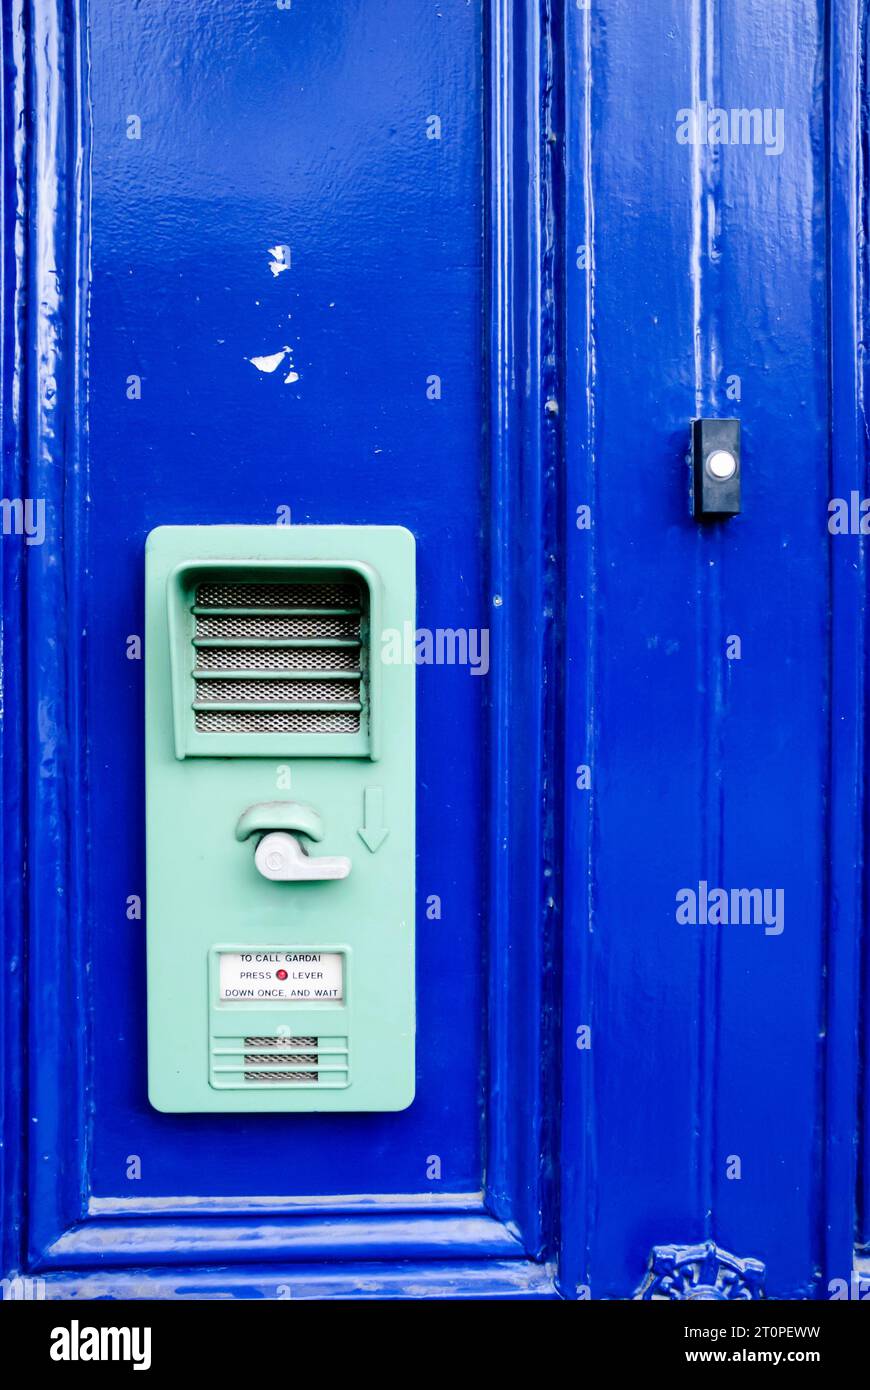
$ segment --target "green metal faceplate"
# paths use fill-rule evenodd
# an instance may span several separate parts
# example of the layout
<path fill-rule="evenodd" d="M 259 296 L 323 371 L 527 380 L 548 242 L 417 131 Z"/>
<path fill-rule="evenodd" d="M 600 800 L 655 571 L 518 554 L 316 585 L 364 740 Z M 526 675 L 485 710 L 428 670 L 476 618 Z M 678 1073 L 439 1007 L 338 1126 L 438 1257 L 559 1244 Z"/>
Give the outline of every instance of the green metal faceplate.
<path fill-rule="evenodd" d="M 146 548 L 146 773 L 149 1098 L 158 1111 L 271 1112 L 400 1110 L 411 1103 L 414 1093 L 415 666 L 381 663 L 382 633 L 415 625 L 415 541 L 405 528 L 384 526 L 165 526 L 150 533 Z M 355 576 L 364 587 L 364 691 L 359 733 L 198 732 L 194 727 L 193 606 L 196 584 L 207 578 L 235 582 L 312 582 L 338 574 Z M 220 953 L 292 957 L 340 955 L 343 999 L 227 1001 L 220 996 Z M 308 882 L 268 880 L 256 868 L 254 853 L 263 831 L 295 827 L 308 854 L 349 857 L 352 866 L 346 878 Z M 274 813 L 253 809 L 284 802 Z M 270 975 L 275 961 L 255 964 Z"/>

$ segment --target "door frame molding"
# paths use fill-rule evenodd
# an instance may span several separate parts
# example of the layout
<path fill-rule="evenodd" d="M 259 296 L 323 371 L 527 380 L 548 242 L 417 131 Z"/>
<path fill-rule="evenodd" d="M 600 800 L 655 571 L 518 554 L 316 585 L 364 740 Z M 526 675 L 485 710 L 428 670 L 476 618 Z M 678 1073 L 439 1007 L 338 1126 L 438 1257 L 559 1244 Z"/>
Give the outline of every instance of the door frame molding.
<path fill-rule="evenodd" d="M 862 965 L 866 889 L 864 816 L 867 751 L 865 727 L 867 656 L 867 559 L 861 545 L 830 544 L 830 709 L 828 838 L 830 858 L 827 898 L 825 1007 L 826 1013 L 823 1107 L 823 1246 L 822 1297 L 830 1280 L 849 1278 L 856 1252 L 859 1183 L 858 1148 L 868 1140 L 859 1134 Z M 862 119 L 866 78 L 862 48 L 866 38 L 866 0 L 831 0 L 827 8 L 828 61 L 826 183 L 828 222 L 828 266 L 830 409 L 830 497 L 848 497 L 852 490 L 866 492 L 865 421 L 860 377 L 864 322 L 861 256 L 865 198 Z"/>

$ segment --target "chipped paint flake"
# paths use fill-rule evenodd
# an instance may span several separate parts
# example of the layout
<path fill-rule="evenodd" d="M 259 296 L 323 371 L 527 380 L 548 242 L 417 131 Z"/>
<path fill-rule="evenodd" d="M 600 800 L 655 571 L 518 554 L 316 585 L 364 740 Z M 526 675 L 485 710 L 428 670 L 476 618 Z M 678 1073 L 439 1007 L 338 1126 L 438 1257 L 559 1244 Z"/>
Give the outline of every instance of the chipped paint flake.
<path fill-rule="evenodd" d="M 290 347 L 285 345 L 283 349 L 273 354 L 252 357 L 248 359 L 259 371 L 267 373 L 272 373 L 279 367 L 286 357 L 291 351 Z"/>
<path fill-rule="evenodd" d="M 276 278 L 282 272 L 291 269 L 291 258 L 290 247 L 285 245 L 278 245 L 268 248 L 268 254 L 273 258 L 268 267 Z"/>

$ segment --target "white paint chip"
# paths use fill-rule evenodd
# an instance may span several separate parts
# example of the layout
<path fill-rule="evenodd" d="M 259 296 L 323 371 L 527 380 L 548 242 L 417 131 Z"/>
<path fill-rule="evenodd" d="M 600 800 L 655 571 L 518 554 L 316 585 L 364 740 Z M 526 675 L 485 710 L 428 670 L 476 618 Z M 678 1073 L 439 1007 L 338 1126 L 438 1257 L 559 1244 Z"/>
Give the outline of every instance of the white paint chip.
<path fill-rule="evenodd" d="M 284 379 L 284 384 L 292 384 L 299 380 L 299 373 L 291 369 Z"/>
<path fill-rule="evenodd" d="M 287 355 L 291 350 L 289 346 L 285 346 L 282 350 L 272 354 L 253 357 L 248 359 L 260 372 L 270 373 L 274 372 L 281 364 Z"/>
<path fill-rule="evenodd" d="M 268 254 L 273 258 L 268 265 L 274 277 L 291 268 L 291 258 L 290 247 L 285 245 L 277 245 L 268 249 Z"/>

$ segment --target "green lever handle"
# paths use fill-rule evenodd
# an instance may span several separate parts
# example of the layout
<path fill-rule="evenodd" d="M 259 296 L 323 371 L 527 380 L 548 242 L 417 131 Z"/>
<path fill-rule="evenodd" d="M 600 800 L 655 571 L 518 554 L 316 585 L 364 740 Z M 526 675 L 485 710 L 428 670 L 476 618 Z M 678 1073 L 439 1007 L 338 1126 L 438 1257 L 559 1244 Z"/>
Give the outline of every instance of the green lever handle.
<path fill-rule="evenodd" d="M 301 833 L 316 841 L 323 840 L 323 829 L 320 815 L 311 805 L 291 801 L 273 801 L 251 805 L 241 814 L 235 829 L 236 840 L 244 841 L 254 834 L 281 831 Z"/>

